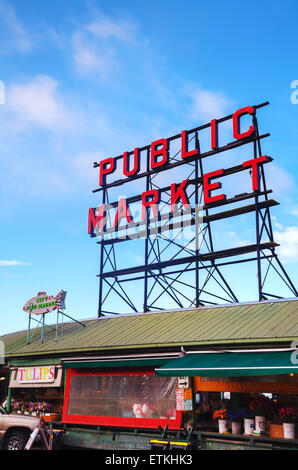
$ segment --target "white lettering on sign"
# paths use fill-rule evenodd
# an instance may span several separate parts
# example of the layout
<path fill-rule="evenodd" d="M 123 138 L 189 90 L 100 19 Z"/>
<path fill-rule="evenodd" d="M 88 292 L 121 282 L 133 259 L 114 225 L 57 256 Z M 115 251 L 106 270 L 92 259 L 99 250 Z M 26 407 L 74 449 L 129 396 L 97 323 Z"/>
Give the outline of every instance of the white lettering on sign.
<path fill-rule="evenodd" d="M 18 368 L 17 375 L 17 382 L 21 384 L 34 383 L 50 383 L 54 382 L 55 378 L 55 366 L 36 366 L 34 367 L 28 367 Z"/>
<path fill-rule="evenodd" d="M 184 390 L 182 389 L 177 388 L 176 393 L 176 409 L 180 411 L 184 411 Z"/>

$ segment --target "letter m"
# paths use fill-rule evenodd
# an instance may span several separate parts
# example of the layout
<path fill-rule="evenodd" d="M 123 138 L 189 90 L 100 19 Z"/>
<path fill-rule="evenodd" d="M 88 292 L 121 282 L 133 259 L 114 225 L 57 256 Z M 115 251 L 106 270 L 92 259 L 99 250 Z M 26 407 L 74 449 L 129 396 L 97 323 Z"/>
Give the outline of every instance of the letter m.
<path fill-rule="evenodd" d="M 104 221 L 105 205 L 103 204 L 97 209 L 89 208 L 88 221 L 88 234 L 93 234 L 94 232 L 103 231 L 104 225 Z M 97 212 L 96 216 L 95 212 Z M 99 224 L 99 228 L 98 230 L 98 226 Z"/>

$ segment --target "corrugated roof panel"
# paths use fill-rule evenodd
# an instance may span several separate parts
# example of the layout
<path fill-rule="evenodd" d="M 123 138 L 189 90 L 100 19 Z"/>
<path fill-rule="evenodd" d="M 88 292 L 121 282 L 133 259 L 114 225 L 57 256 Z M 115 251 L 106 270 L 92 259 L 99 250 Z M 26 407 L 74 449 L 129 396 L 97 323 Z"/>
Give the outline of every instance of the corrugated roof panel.
<path fill-rule="evenodd" d="M 237 321 L 235 317 L 233 317 L 234 321 L 226 328 L 221 331 L 221 336 L 225 337 L 230 334 L 231 339 L 239 338 L 244 337 L 244 338 L 251 337 L 251 329 L 254 325 L 260 321 L 261 317 L 264 318 L 268 315 L 268 305 L 251 305 L 248 309 L 242 308 L 238 314 Z"/>
<path fill-rule="evenodd" d="M 283 328 L 284 319 L 284 315 L 289 307 L 288 303 L 284 305 L 277 305 L 273 304 L 266 310 L 266 314 L 259 314 L 258 318 L 253 322 L 252 322 L 250 331 L 249 336 L 254 337 L 257 333 L 258 337 L 263 337 L 263 335 L 269 335 L 275 337 L 277 332 L 278 336 Z"/>
<path fill-rule="evenodd" d="M 44 343 L 40 342 L 40 329 L 35 330 L 30 344 L 26 345 L 27 331 L 19 332 L 2 336 L 1 340 L 5 342 L 7 356 L 16 356 L 52 353 L 63 353 L 89 350 L 93 351 L 134 348 L 152 348 L 156 346 L 195 345 L 209 345 L 268 341 L 279 342 L 285 339 L 298 338 L 298 303 L 296 299 L 289 301 L 278 301 L 230 305 L 169 312 L 116 316 L 83 321 L 85 328 L 75 322 L 63 324 L 64 335 L 55 340 L 55 331 L 45 328 Z M 58 329 L 61 333 L 61 324 Z"/>

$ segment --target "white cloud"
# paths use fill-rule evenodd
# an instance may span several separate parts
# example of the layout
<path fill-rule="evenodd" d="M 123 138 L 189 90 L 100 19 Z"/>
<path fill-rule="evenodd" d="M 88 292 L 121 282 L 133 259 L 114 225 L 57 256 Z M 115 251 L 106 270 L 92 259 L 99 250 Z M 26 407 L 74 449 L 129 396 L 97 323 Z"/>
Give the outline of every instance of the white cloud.
<path fill-rule="evenodd" d="M 20 128 L 30 125 L 36 125 L 49 130 L 57 130 L 66 129 L 73 130 L 78 124 L 74 112 L 65 105 L 62 98 L 57 92 L 58 84 L 51 76 L 40 75 L 29 82 L 24 84 L 13 84 L 8 87 L 6 97 L 8 110 L 14 114 L 13 120 L 15 129 Z"/>
<path fill-rule="evenodd" d="M 289 173 L 284 169 L 274 162 L 271 163 L 265 166 L 267 184 L 267 186 L 270 185 L 271 186 L 267 188 L 273 190 L 276 196 L 281 197 L 285 195 L 290 193 L 292 189 L 296 187 L 295 178 Z"/>
<path fill-rule="evenodd" d="M 0 19 L 6 26 L 11 34 L 11 36 L 2 42 L 1 47 L 4 50 L 9 48 L 14 47 L 19 51 L 24 53 L 29 51 L 33 48 L 33 44 L 32 37 L 18 19 L 14 8 L 8 3 L 4 1 L 0 1 Z"/>
<path fill-rule="evenodd" d="M 94 78 L 105 78 L 116 65 L 114 58 L 114 51 L 111 47 L 105 48 L 101 48 L 93 44 L 85 38 L 81 32 L 76 32 L 73 37 L 73 45 L 74 51 L 73 56 L 78 72 L 83 75 L 94 75 Z"/>
<path fill-rule="evenodd" d="M 136 25 L 133 21 L 124 19 L 112 19 L 106 16 L 101 14 L 100 18 L 90 24 L 86 26 L 86 30 L 93 34 L 95 37 L 106 40 L 115 39 L 113 40 L 129 42 L 135 40 L 136 30 L 137 29 Z"/>
<path fill-rule="evenodd" d="M 105 79 L 113 73 L 115 73 L 122 58 L 121 52 L 125 44 L 133 44 L 137 45 L 136 38 L 137 25 L 132 19 L 108 17 L 100 12 L 97 13 L 98 18 L 90 23 L 83 26 L 73 34 L 72 40 L 73 42 L 73 58 L 78 72 L 82 75 L 87 75 L 95 79 Z"/>
<path fill-rule="evenodd" d="M 298 261 L 298 226 L 288 226 L 283 231 L 275 232 L 275 241 L 281 245 L 278 249 L 280 256 L 286 261 Z"/>
<path fill-rule="evenodd" d="M 279 222 L 276 217 L 271 214 L 271 219 L 275 228 L 278 230 L 283 230 L 283 225 L 280 223 Z"/>
<path fill-rule="evenodd" d="M 298 208 L 296 207 L 295 207 L 291 209 L 290 212 L 291 215 L 298 216 Z"/>
<path fill-rule="evenodd" d="M 199 86 L 196 86 L 186 92 L 187 95 L 192 99 L 191 114 L 194 119 L 198 119 L 199 118 L 208 121 L 211 119 L 218 118 L 225 116 L 234 104 L 234 101 L 226 97 L 223 93 L 205 90 Z"/>
<path fill-rule="evenodd" d="M 16 260 L 0 260 L 0 267 L 20 266 L 30 266 L 31 264 L 32 263 L 23 262 Z"/>
<path fill-rule="evenodd" d="M 91 184 L 92 182 L 95 187 L 98 182 L 98 172 L 93 167 L 93 162 L 98 162 L 103 159 L 104 159 L 105 155 L 100 152 L 90 153 L 86 152 L 79 155 L 74 159 L 74 166 L 75 170 L 81 179 L 87 180 Z"/>

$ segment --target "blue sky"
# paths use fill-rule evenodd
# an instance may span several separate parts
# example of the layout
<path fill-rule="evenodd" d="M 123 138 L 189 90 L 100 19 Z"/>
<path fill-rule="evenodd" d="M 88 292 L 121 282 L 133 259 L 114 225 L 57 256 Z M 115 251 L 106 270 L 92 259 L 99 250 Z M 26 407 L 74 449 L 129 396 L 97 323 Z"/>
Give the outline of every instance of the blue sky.
<path fill-rule="evenodd" d="M 31 0 L 0 0 L 0 79 L 5 85 L 5 104 L 0 106 L 0 153 L 1 165 L 0 188 L 1 252 L 0 256 L 1 334 L 27 327 L 27 318 L 22 309 L 26 300 L 42 290 L 53 296 L 61 289 L 67 290 L 67 313 L 76 318 L 89 318 L 97 315 L 99 251 L 94 239 L 89 238 L 87 232 L 87 208 L 96 206 L 99 201 L 92 191 L 98 184 L 98 172 L 92 168 L 93 162 L 147 144 L 156 139 L 178 133 L 230 113 L 241 107 L 269 100 L 271 105 L 259 112 L 261 130 L 272 134 L 263 144 L 263 152 L 275 158 L 267 172 L 274 197 L 282 204 L 272 211 L 276 240 L 281 243 L 280 256 L 294 283 L 298 286 L 298 255 L 297 140 L 298 106 L 291 101 L 291 83 L 298 79 L 297 64 L 297 1 L 251 1 L 248 6 L 237 1 L 204 3 L 195 1 L 96 1 L 72 0 L 67 2 Z M 226 242 L 236 245 L 249 239 L 248 226 L 236 227 L 228 223 L 223 227 Z M 241 283 L 242 300 L 253 300 L 254 275 Z M 228 274 L 233 282 L 238 272 Z M 230 157 L 243 161 L 242 155 Z"/>

